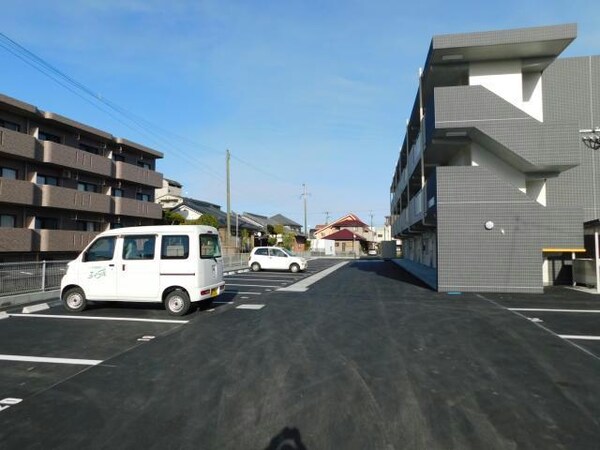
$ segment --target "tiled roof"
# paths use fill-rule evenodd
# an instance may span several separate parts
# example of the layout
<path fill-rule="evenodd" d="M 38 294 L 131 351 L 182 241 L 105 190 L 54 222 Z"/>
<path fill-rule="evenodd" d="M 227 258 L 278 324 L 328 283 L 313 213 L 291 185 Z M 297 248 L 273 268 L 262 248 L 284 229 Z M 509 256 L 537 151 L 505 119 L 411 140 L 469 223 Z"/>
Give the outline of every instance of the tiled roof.
<path fill-rule="evenodd" d="M 332 234 L 325 236 L 325 239 L 339 241 L 349 241 L 353 240 L 362 241 L 366 241 L 365 238 L 349 230 L 345 229 Z"/>
<path fill-rule="evenodd" d="M 183 203 L 175 208 L 176 209 L 182 206 L 185 206 L 195 211 L 201 215 L 208 214 L 216 218 L 221 227 L 226 227 L 227 219 L 227 213 L 221 210 L 219 205 L 213 204 L 203 201 L 185 197 L 183 199 Z M 257 231 L 261 229 L 253 224 L 243 219 L 240 215 L 238 218 L 238 225 L 240 229 L 247 229 L 251 231 Z M 234 212 L 231 213 L 231 224 L 233 230 L 236 225 L 236 216 Z"/>
<path fill-rule="evenodd" d="M 271 216 L 269 219 L 275 223 L 278 224 L 296 227 L 301 227 L 303 226 L 290 219 L 280 214 L 276 214 L 278 215 Z"/>

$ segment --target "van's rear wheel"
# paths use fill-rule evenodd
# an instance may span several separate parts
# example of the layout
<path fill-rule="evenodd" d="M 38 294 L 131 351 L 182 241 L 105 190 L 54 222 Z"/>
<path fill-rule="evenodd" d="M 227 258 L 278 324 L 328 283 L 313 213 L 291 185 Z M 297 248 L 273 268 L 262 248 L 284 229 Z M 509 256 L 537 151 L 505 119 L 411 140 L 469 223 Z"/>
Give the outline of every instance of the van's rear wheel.
<path fill-rule="evenodd" d="M 171 315 L 179 316 L 183 316 L 189 311 L 191 304 L 189 297 L 187 293 L 179 289 L 172 291 L 166 296 L 165 301 L 165 307 Z"/>
<path fill-rule="evenodd" d="M 71 312 L 79 312 L 84 310 L 87 305 L 87 301 L 84 293 L 82 289 L 77 287 L 68 289 L 64 292 L 62 298 L 63 304 L 66 309 Z"/>
<path fill-rule="evenodd" d="M 252 271 L 257 272 L 261 270 L 260 264 L 256 262 L 254 262 L 251 266 Z"/>
<path fill-rule="evenodd" d="M 292 273 L 296 273 L 299 272 L 300 268 L 299 265 L 294 263 L 295 264 L 291 264 L 290 269 L 290 270 Z"/>

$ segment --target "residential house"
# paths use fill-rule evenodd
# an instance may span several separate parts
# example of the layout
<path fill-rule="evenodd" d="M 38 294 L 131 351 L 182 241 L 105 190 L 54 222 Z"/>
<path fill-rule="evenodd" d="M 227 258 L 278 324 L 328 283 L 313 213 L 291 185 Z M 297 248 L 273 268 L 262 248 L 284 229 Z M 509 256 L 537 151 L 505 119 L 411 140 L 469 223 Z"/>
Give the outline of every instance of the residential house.
<path fill-rule="evenodd" d="M 316 239 L 326 239 L 335 241 L 336 254 L 352 253 L 357 254 L 366 252 L 373 247 L 375 240 L 375 236 L 373 230 L 357 216 L 353 214 L 348 214 L 329 224 L 317 226 L 314 235 Z"/>

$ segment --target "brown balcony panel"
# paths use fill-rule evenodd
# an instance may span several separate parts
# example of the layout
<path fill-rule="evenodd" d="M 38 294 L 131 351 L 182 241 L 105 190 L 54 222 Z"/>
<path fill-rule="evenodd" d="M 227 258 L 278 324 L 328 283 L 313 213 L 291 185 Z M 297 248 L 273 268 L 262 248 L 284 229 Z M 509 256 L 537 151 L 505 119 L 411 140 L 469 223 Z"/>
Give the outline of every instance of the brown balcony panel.
<path fill-rule="evenodd" d="M 36 139 L 33 137 L 26 134 L 3 128 L 0 128 L 0 154 L 4 154 L 26 159 L 36 159 Z"/>
<path fill-rule="evenodd" d="M 47 185 L 42 187 L 42 206 L 46 207 L 66 209 L 80 211 L 87 211 L 101 213 L 111 213 L 111 198 L 107 195 L 89 192 L 84 192 L 72 189 Z"/>
<path fill-rule="evenodd" d="M 116 169 L 116 178 L 143 185 L 158 188 L 162 187 L 162 180 L 163 178 L 161 173 L 119 161 L 115 163 Z"/>
<path fill-rule="evenodd" d="M 115 197 L 115 214 L 118 215 L 147 218 L 156 219 L 160 219 L 162 216 L 162 208 L 159 204 L 120 197 Z"/>
<path fill-rule="evenodd" d="M 68 230 L 49 230 L 44 229 L 38 230 L 40 237 L 40 251 L 43 252 L 79 252 L 99 233 L 91 232 Z"/>
<path fill-rule="evenodd" d="M 30 252 L 38 250 L 34 246 L 34 231 L 30 229 L 18 228 L 0 228 L 0 253 L 7 252 Z"/>
<path fill-rule="evenodd" d="M 20 204 L 27 205 L 33 205 L 37 204 L 35 194 L 37 186 L 29 181 L 0 178 L 0 203 Z"/>
<path fill-rule="evenodd" d="M 71 169 L 83 171 L 108 177 L 112 175 L 112 162 L 110 159 L 71 147 L 49 141 L 43 141 L 44 153 L 43 161 L 49 163 L 65 167 Z"/>

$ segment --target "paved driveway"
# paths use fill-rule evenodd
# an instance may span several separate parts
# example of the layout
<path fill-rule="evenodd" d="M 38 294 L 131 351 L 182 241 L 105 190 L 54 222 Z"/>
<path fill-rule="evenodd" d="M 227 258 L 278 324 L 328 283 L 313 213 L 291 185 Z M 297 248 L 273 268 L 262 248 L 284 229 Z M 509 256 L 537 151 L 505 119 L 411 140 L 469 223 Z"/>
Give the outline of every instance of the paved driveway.
<path fill-rule="evenodd" d="M 131 348 L 110 356 L 102 354 L 102 340 L 111 337 L 110 328 L 94 339 L 94 330 L 65 335 L 65 346 L 73 346 L 102 361 L 35 392 L 26 391 L 22 402 L 0 412 L 0 440 L 6 448 L 139 448 L 248 449 L 279 448 L 284 441 L 309 449 L 595 449 L 600 441 L 600 361 L 590 347 L 584 349 L 504 307 L 497 297 L 468 294 L 453 296 L 429 291 L 391 263 L 380 261 L 352 261 L 302 292 L 265 290 L 258 295 L 233 298 L 234 303 L 192 315 L 187 324 L 152 323 L 154 338 L 137 344 L 140 330 L 131 330 L 126 337 L 113 330 L 123 342 L 136 339 Z M 0 388 L 6 397 L 18 397 L 19 377 L 5 377 L 2 369 Z M 7 336 L 0 336 L 0 344 L 6 344 Z"/>

